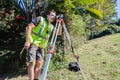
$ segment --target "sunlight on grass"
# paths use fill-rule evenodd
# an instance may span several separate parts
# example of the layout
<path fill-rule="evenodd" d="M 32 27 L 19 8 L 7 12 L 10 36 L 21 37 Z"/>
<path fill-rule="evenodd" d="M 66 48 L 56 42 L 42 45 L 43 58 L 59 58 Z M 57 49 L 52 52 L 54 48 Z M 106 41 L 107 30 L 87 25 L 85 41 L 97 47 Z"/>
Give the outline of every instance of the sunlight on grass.
<path fill-rule="evenodd" d="M 88 80 L 120 80 L 120 66 L 119 68 L 120 64 L 120 48 L 119 50 L 120 44 L 119 46 L 120 42 L 120 37 L 119 39 L 120 34 L 115 34 L 117 35 L 113 35 L 107 36 L 93 40 L 89 41 L 88 43 L 81 46 L 76 50 L 79 56 L 80 56 L 80 60 L 81 66 Z M 66 64 L 70 64 L 68 63 L 75 60 L 72 56 L 71 52 L 67 52 L 69 53 L 65 55 L 66 60 L 65 58 L 66 63 L 62 65 L 66 65 L 65 67 L 58 70 L 49 71 L 48 73 L 47 80 L 83 80 L 82 77 L 81 72 L 77 72 L 77 73 L 69 71 Z"/>

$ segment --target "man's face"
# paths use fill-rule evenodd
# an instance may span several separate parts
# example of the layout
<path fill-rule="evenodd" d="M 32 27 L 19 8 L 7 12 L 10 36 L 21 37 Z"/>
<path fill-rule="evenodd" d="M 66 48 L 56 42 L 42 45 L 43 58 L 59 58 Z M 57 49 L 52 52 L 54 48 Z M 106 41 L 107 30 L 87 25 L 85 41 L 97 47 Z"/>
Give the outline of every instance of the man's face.
<path fill-rule="evenodd" d="M 49 16 L 48 14 L 47 17 L 47 18 L 49 22 L 53 22 L 55 20 L 56 14 L 54 12 L 50 12 Z"/>

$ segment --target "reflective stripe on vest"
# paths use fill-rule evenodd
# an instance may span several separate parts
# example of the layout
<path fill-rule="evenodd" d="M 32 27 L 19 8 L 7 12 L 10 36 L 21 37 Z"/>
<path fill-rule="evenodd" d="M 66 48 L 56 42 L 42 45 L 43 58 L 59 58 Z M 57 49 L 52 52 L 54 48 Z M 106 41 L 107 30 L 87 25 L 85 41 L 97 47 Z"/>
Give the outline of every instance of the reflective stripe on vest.
<path fill-rule="evenodd" d="M 36 33 L 32 31 L 32 33 L 36 35 L 36 36 L 40 36 L 40 34 L 42 31 L 45 25 L 42 17 L 41 19 L 42 24 L 41 28 L 40 28 L 38 33 Z"/>
<path fill-rule="evenodd" d="M 41 16 L 41 21 L 42 23 L 41 28 L 40 28 L 38 33 L 36 33 L 32 31 L 32 35 L 33 34 L 42 38 L 47 40 L 49 39 L 45 37 L 40 35 L 43 30 L 45 26 L 45 23 L 42 17 Z"/>
<path fill-rule="evenodd" d="M 31 41 L 31 43 L 37 45 L 38 47 L 45 48 L 47 45 L 49 37 L 52 31 L 53 27 L 52 25 L 47 25 L 47 22 L 46 21 L 42 16 L 41 19 L 39 23 L 36 27 L 32 29 L 32 32 L 30 37 Z"/>

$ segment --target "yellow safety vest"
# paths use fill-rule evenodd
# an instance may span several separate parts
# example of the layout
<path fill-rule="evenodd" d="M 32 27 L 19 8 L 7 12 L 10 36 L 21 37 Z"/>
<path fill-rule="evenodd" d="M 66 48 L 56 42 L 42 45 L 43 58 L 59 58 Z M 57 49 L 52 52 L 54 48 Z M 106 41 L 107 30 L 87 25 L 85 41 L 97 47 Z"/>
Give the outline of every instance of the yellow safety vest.
<path fill-rule="evenodd" d="M 51 24 L 52 25 L 48 25 L 46 19 L 42 17 L 40 17 L 40 21 L 38 25 L 34 28 L 33 28 L 31 33 L 30 38 L 31 43 L 41 48 L 46 48 L 51 32 L 52 34 L 53 25 Z"/>

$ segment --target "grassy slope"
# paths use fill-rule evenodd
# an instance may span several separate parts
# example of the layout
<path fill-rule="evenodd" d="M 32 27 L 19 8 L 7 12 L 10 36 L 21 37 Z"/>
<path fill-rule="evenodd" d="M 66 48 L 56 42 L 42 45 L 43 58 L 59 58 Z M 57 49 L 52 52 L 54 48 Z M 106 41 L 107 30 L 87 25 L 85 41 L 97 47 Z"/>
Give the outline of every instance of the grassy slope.
<path fill-rule="evenodd" d="M 86 76 L 88 80 L 120 80 L 120 34 L 112 34 L 114 35 L 110 35 L 95 39 L 88 42 L 80 47 L 81 48 L 76 49 L 77 53 L 80 57 L 80 61 L 82 68 L 83 72 L 84 70 L 85 76 Z M 67 67 L 61 69 L 55 70 L 54 71 L 50 65 L 46 80 L 83 80 L 80 72 L 72 72 L 67 69 Z M 73 59 L 72 56 L 70 53 L 66 55 L 65 56 L 67 66 L 70 63 L 68 62 L 74 61 L 74 57 Z M 15 78 L 11 78 L 10 80 L 27 80 L 27 77 L 20 77 L 20 75 L 17 79 Z M 64 63 L 63 65 L 65 65 Z"/>
<path fill-rule="evenodd" d="M 89 42 L 89 43 L 84 45 L 79 49 L 82 49 L 77 51 L 80 52 L 81 59 L 81 63 L 85 72 L 85 73 L 88 78 L 88 80 L 120 80 L 120 34 L 113 34 L 115 35 L 111 35 L 100 38 L 90 41 Z"/>

